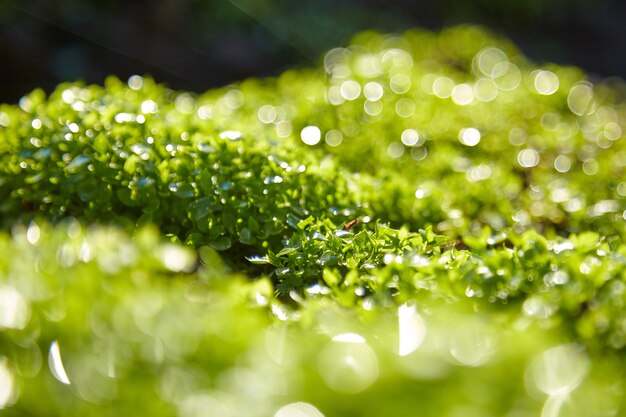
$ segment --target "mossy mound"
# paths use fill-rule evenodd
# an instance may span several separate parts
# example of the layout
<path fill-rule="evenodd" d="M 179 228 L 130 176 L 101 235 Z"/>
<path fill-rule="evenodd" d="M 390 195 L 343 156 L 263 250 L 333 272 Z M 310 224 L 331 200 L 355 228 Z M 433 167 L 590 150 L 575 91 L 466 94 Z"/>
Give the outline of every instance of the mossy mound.
<path fill-rule="evenodd" d="M 0 203 L 2 252 L 9 255 L 0 261 L 0 347 L 0 405 L 8 415 L 210 415 L 223 416 L 415 415 L 533 415 L 623 415 L 620 380 L 625 369 L 620 356 L 626 343 L 624 298 L 626 162 L 624 86 L 615 80 L 592 85 L 578 69 L 530 64 L 515 47 L 475 27 L 457 27 L 438 34 L 412 30 L 398 37 L 364 32 L 348 47 L 329 51 L 319 68 L 290 71 L 275 79 L 251 80 L 200 95 L 171 91 L 147 78 L 108 79 L 104 87 L 65 83 L 48 97 L 36 90 L 14 105 L 0 105 Z"/>

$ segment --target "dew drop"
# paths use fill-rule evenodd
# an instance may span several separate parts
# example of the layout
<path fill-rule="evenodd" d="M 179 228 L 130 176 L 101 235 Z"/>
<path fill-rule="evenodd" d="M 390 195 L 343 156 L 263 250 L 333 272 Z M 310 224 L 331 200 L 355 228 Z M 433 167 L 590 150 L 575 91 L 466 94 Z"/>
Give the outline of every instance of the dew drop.
<path fill-rule="evenodd" d="M 341 132 L 337 130 L 329 130 L 325 136 L 325 140 L 328 145 L 333 147 L 337 147 L 341 144 L 343 140 L 343 136 Z"/>
<path fill-rule="evenodd" d="M 68 377 L 62 361 L 59 345 L 56 340 L 51 343 L 48 356 L 48 360 L 50 369 L 53 376 L 59 381 L 64 384 L 69 385 L 70 381 Z"/>
<path fill-rule="evenodd" d="M 447 77 L 443 76 L 437 78 L 434 80 L 432 90 L 434 95 L 440 98 L 447 98 L 451 96 L 453 89 L 455 85 L 454 81 Z"/>
<path fill-rule="evenodd" d="M 263 183 L 266 184 L 279 184 L 283 182 L 283 178 L 280 176 L 276 175 L 274 176 L 269 176 L 263 179 Z"/>
<path fill-rule="evenodd" d="M 457 329 L 451 336 L 449 343 L 449 350 L 450 354 L 455 361 L 464 366 L 477 367 L 486 363 L 492 358 L 496 351 L 496 343 L 495 338 L 486 326 L 478 322 L 469 322 Z"/>
<path fill-rule="evenodd" d="M 220 139 L 227 139 L 231 141 L 238 141 L 244 138 L 240 131 L 231 130 L 227 130 L 219 134 Z"/>
<path fill-rule="evenodd" d="M 559 80 L 558 76 L 554 73 L 550 71 L 538 71 L 535 76 L 534 83 L 535 88 L 538 93 L 544 95 L 549 95 L 554 94 L 558 90 L 559 86 Z"/>
<path fill-rule="evenodd" d="M 342 83 L 340 87 L 340 92 L 342 97 L 347 100 L 355 100 L 360 96 L 361 92 L 361 87 L 359 83 L 353 80 L 349 80 Z"/>
<path fill-rule="evenodd" d="M 554 162 L 554 166 L 557 171 L 562 173 L 567 172 L 571 168 L 571 164 L 570 160 L 567 156 L 563 155 L 559 155 L 555 160 Z"/>
<path fill-rule="evenodd" d="M 380 101 L 367 101 L 363 104 L 364 110 L 368 115 L 373 116 L 378 116 L 382 111 L 383 107 L 383 103 Z"/>
<path fill-rule="evenodd" d="M 423 144 L 424 142 L 423 138 L 420 138 L 419 132 L 414 129 L 407 129 L 402 132 L 401 136 L 401 140 L 404 145 L 409 146 L 414 146 Z"/>
<path fill-rule="evenodd" d="M 5 408 L 11 405 L 15 400 L 16 393 L 15 392 L 15 381 L 12 372 L 6 364 L 6 360 L 2 359 L 0 362 L 0 410 Z"/>
<path fill-rule="evenodd" d="M 143 114 L 147 114 L 156 113 L 158 109 L 158 107 L 157 103 L 152 100 L 146 100 L 141 103 L 141 111 Z"/>
<path fill-rule="evenodd" d="M 532 363 L 529 370 L 533 381 L 537 388 L 544 393 L 550 396 L 560 396 L 568 394 L 578 387 L 582 382 L 587 374 L 589 367 L 589 361 L 587 357 L 580 346 L 573 344 L 565 344 L 549 349 L 536 358 Z"/>
<path fill-rule="evenodd" d="M 316 126 L 307 126 L 302 129 L 300 136 L 303 142 L 307 145 L 311 146 L 315 145 L 319 143 L 321 139 L 321 130 Z"/>
<path fill-rule="evenodd" d="M 591 176 L 596 175 L 599 171 L 599 166 L 598 162 L 594 159 L 588 159 L 583 162 L 583 172 L 587 175 Z"/>
<path fill-rule="evenodd" d="M 401 143 L 397 142 L 393 142 L 389 144 L 387 148 L 387 152 L 391 158 L 396 159 L 401 157 L 404 153 L 405 148 L 404 147 Z"/>
<path fill-rule="evenodd" d="M 541 295 L 535 295 L 537 296 L 532 296 L 524 301 L 522 308 L 524 315 L 540 319 L 546 319 L 550 317 L 554 314 L 556 310 L 555 306 L 542 299 Z"/>
<path fill-rule="evenodd" d="M 480 132 L 475 128 L 469 127 L 471 128 L 465 128 L 460 130 L 459 135 L 459 139 L 462 144 L 472 147 L 477 145 L 481 141 L 481 136 Z"/>
<path fill-rule="evenodd" d="M 379 83 L 375 82 L 369 82 L 364 86 L 363 93 L 368 101 L 376 101 L 382 98 L 384 92 L 383 88 Z"/>
<path fill-rule="evenodd" d="M 508 63 L 508 58 L 505 52 L 495 47 L 488 47 L 483 49 L 476 55 L 475 59 L 475 63 L 479 72 L 486 76 L 492 77 L 496 68 L 499 64 Z"/>
<path fill-rule="evenodd" d="M 453 102 L 458 105 L 463 106 L 471 104 L 474 100 L 474 89 L 470 85 L 466 84 L 457 84 L 453 89 L 451 93 Z"/>
<path fill-rule="evenodd" d="M 403 74 L 397 74 L 392 76 L 390 82 L 390 87 L 393 92 L 397 94 L 403 94 L 408 92 L 411 87 L 411 79 L 407 76 Z"/>
<path fill-rule="evenodd" d="M 398 308 L 399 348 L 398 352 L 399 356 L 406 356 L 413 352 L 421 345 L 425 338 L 426 334 L 426 327 L 422 318 L 418 313 L 416 307 L 404 304 Z"/>
<path fill-rule="evenodd" d="M 428 149 L 424 146 L 419 146 L 421 147 L 412 147 L 410 151 L 411 158 L 416 161 L 421 161 L 425 159 L 428 153 Z"/>
<path fill-rule="evenodd" d="M 502 91 L 512 91 L 518 87 L 521 81 L 521 72 L 517 66 L 511 63 L 507 62 L 501 62 L 495 66 L 492 75 L 494 84 Z"/>
<path fill-rule="evenodd" d="M 594 94 L 591 85 L 587 83 L 581 83 L 573 86 L 570 90 L 567 101 L 570 109 L 575 115 L 581 116 L 588 114 L 593 113 L 594 109 Z"/>
<path fill-rule="evenodd" d="M 317 408 L 310 404 L 303 402 L 296 402 L 284 406 L 277 411 L 274 415 L 274 417 L 325 417 Z"/>
<path fill-rule="evenodd" d="M 341 104 L 345 102 L 345 100 L 342 95 L 339 86 L 332 86 L 328 89 L 327 94 L 327 98 L 329 103 L 336 106 Z"/>
<path fill-rule="evenodd" d="M 0 328 L 9 329 L 23 329 L 28 322 L 30 313 L 27 300 L 15 289 L 11 287 L 0 287 Z"/>
<path fill-rule="evenodd" d="M 116 114 L 114 118 L 116 123 L 126 123 L 135 121 L 136 119 L 135 115 L 129 113 L 125 113 L 124 112 Z"/>
<path fill-rule="evenodd" d="M 327 386 L 335 392 L 346 394 L 355 394 L 363 391 L 370 387 L 379 377 L 379 366 L 378 359 L 374 351 L 366 342 L 362 336 L 352 333 L 346 333 L 335 336 L 321 351 L 318 358 L 318 370 Z"/>
<path fill-rule="evenodd" d="M 539 153 L 535 150 L 531 148 L 526 148 L 528 149 L 521 150 L 518 154 L 517 160 L 519 165 L 525 168 L 535 167 L 539 162 L 540 158 Z"/>
<path fill-rule="evenodd" d="M 493 101 L 498 95 L 498 90 L 496 86 L 491 79 L 487 78 L 480 78 L 474 85 L 474 95 L 478 101 L 487 102 Z"/>
<path fill-rule="evenodd" d="M 182 272 L 180 271 L 190 272 L 195 267 L 196 257 L 193 251 L 191 251 L 185 247 L 172 244 L 165 244 L 160 246 L 157 252 L 158 257 L 166 268 L 174 272 Z"/>
<path fill-rule="evenodd" d="M 620 125 L 614 122 L 610 122 L 606 124 L 604 128 L 603 133 L 606 138 L 611 141 L 615 141 L 619 139 L 622 135 L 622 130 Z"/>
<path fill-rule="evenodd" d="M 416 105 L 414 101 L 408 98 L 404 97 L 397 101 L 395 106 L 396 112 L 400 117 L 406 118 L 410 117 L 414 114 L 416 109 Z"/>
<path fill-rule="evenodd" d="M 340 237 L 345 237 L 352 236 L 353 234 L 352 232 L 345 230 L 341 229 L 334 231 L 335 236 Z"/>
<path fill-rule="evenodd" d="M 277 116 L 277 112 L 275 107 L 271 105 L 266 104 L 259 108 L 257 115 L 261 122 L 267 124 L 272 123 L 276 120 Z"/>
<path fill-rule="evenodd" d="M 131 89 L 136 90 L 138 90 L 142 88 L 144 80 L 141 76 L 137 75 L 133 75 L 129 77 L 128 81 L 128 85 Z"/>
<path fill-rule="evenodd" d="M 40 242 L 41 234 L 41 230 L 37 224 L 33 220 L 29 225 L 27 230 L 26 237 L 28 241 L 31 245 L 36 245 Z"/>

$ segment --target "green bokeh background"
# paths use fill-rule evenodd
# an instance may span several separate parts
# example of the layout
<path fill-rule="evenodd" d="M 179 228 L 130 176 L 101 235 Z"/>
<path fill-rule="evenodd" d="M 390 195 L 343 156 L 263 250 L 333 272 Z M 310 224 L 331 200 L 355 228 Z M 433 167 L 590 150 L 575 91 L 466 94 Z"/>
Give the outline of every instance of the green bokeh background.
<path fill-rule="evenodd" d="M 620 0 L 580 1 L 554 0 L 541 1 L 483 0 L 470 2 L 459 0 L 305 0 L 297 2 L 282 0 L 168 0 L 146 1 L 97 0 L 88 2 L 72 0 L 5 0 L 0 6 L 0 54 L 2 58 L 0 102 L 13 102 L 38 86 L 49 92 L 60 82 L 81 80 L 101 84 L 109 74 L 125 79 L 132 74 L 150 74 L 174 88 L 199 92 L 253 76 L 277 75 L 288 68 L 313 66 L 325 51 L 338 45 L 345 45 L 355 33 L 369 29 L 398 33 L 413 27 L 424 27 L 432 30 L 463 23 L 481 24 L 500 34 L 513 39 L 530 58 L 537 62 L 551 62 L 582 67 L 589 73 L 601 76 L 626 76 L 626 60 L 620 52 L 626 48 L 626 30 L 622 23 L 626 15 L 626 9 Z"/>

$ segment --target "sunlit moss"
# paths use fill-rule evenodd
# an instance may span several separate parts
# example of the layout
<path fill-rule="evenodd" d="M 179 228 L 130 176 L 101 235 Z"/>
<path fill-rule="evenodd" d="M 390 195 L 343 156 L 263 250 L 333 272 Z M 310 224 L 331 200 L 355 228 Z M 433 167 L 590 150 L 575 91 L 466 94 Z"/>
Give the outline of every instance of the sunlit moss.
<path fill-rule="evenodd" d="M 274 79 L 253 79 L 201 94 L 174 91 L 137 74 L 124 81 L 111 77 L 101 86 L 64 83 L 48 96 L 38 89 L 12 105 L 0 105 L 0 251 L 0 374 L 0 409 L 8 415 L 128 415 L 228 416 L 413 415 L 622 415 L 623 350 L 626 343 L 624 296 L 626 186 L 623 181 L 626 156 L 623 139 L 626 110 L 619 84 L 590 83 L 579 69 L 530 63 L 512 44 L 476 27 L 456 27 L 434 34 L 416 29 L 401 35 L 359 34 L 349 46 L 330 50 L 315 68 L 288 71 Z"/>

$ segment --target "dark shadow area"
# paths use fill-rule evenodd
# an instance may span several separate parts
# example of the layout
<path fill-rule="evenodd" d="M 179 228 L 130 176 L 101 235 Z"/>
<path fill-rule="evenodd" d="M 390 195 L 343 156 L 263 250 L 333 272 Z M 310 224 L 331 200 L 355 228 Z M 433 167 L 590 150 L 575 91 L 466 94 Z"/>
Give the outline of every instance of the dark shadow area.
<path fill-rule="evenodd" d="M 460 23 L 474 23 L 484 25 L 516 42 L 532 60 L 578 66 L 595 75 L 626 77 L 626 26 L 626 4 L 619 0 L 600 0 L 592 2 L 580 0 L 480 0 L 469 2 L 458 0 L 188 0 L 85 1 L 75 0 L 8 0 L 0 4 L 0 102 L 14 102 L 37 86 L 49 91 L 60 82 L 82 80 L 88 83 L 101 83 L 108 74 L 125 78 L 132 74 L 149 74 L 173 88 L 201 92 L 209 88 L 254 76 L 260 77 L 278 74 L 287 68 L 314 65 L 325 50 L 346 43 L 353 34 L 364 29 L 397 32 L 417 26 L 433 29 Z"/>

